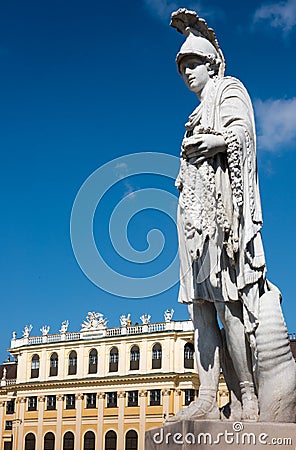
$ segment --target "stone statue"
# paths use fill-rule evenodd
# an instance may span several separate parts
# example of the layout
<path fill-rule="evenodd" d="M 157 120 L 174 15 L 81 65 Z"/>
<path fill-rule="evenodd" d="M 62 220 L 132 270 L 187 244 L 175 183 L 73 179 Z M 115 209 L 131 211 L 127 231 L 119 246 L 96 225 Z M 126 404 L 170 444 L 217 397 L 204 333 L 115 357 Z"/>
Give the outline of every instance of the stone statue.
<path fill-rule="evenodd" d="M 23 333 L 23 337 L 25 338 L 29 338 L 31 331 L 33 327 L 32 325 L 25 325 Z"/>
<path fill-rule="evenodd" d="M 147 314 L 143 314 L 140 318 L 140 321 L 141 319 L 143 325 L 148 325 L 150 322 L 151 316 Z"/>
<path fill-rule="evenodd" d="M 120 317 L 120 321 L 121 327 L 126 327 L 128 326 L 128 322 L 130 319 L 130 314 L 126 315 L 127 314 L 122 314 Z"/>
<path fill-rule="evenodd" d="M 3 370 L 2 380 L 6 380 L 7 373 L 7 369 L 5 366 Z"/>
<path fill-rule="evenodd" d="M 42 334 L 42 336 L 47 336 L 50 330 L 50 326 L 47 326 L 45 325 L 41 327 L 40 330 Z"/>
<path fill-rule="evenodd" d="M 230 76 L 224 76 L 225 60 L 213 30 L 194 12 L 179 8 L 172 16 L 171 25 L 187 37 L 176 57 L 178 70 L 189 90 L 197 95 L 199 104 L 189 117 L 182 145 L 180 170 L 176 183 L 179 190 L 178 225 L 180 265 L 180 282 L 179 301 L 188 305 L 195 332 L 195 349 L 200 385 L 198 400 L 193 402 L 167 421 L 169 423 L 185 419 L 220 419 L 220 414 L 216 399 L 221 361 L 227 384 L 231 392 L 230 419 L 239 420 L 257 421 L 259 416 L 258 395 L 260 388 L 260 370 L 255 372 L 252 368 L 257 366 L 256 332 L 259 324 L 259 298 L 270 295 L 278 304 L 280 295 L 277 289 L 266 280 L 266 266 L 261 236 L 262 220 L 256 161 L 256 139 L 253 109 L 248 93 L 240 81 Z M 224 327 L 223 334 L 218 324 L 217 315 Z M 270 420 L 279 421 L 275 415 Z"/>
<path fill-rule="evenodd" d="M 69 322 L 70 321 L 66 320 L 62 322 L 60 330 L 59 329 L 60 334 L 65 334 L 67 332 L 69 324 Z"/>
<path fill-rule="evenodd" d="M 169 310 L 168 308 L 164 313 L 164 318 L 166 323 L 167 321 L 167 323 L 172 321 L 172 318 L 174 313 L 174 309 Z"/>
<path fill-rule="evenodd" d="M 89 331 L 100 330 L 106 328 L 107 321 L 108 320 L 104 318 L 103 314 L 99 313 L 92 312 L 88 312 L 88 314 L 85 321 L 82 323 L 82 327 L 81 331 Z"/>

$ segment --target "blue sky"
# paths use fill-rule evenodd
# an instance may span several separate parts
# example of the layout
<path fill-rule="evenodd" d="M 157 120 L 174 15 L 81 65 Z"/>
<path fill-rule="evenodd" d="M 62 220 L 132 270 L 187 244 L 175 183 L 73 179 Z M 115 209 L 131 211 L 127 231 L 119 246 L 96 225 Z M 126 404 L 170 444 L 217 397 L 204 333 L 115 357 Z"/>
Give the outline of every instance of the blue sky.
<path fill-rule="evenodd" d="M 57 332 L 63 320 L 70 319 L 69 331 L 78 330 L 88 311 L 102 312 L 109 320 L 109 326 L 118 326 L 121 313 L 130 313 L 135 323 L 144 312 L 151 314 L 153 321 L 162 321 L 164 309 L 175 308 L 175 319 L 187 319 L 186 307 L 177 303 L 177 286 L 153 297 L 141 299 L 129 299 L 117 297 L 98 288 L 82 272 L 74 256 L 70 239 L 70 218 L 73 202 L 83 182 L 97 169 L 115 158 L 139 152 L 160 152 L 178 156 L 186 119 L 197 103 L 196 97 L 185 88 L 175 66 L 175 56 L 184 38 L 169 26 L 170 11 L 182 6 L 196 10 L 215 30 L 227 61 L 227 74 L 238 77 L 246 86 L 254 103 L 258 135 L 258 163 L 264 218 L 263 236 L 270 280 L 279 286 L 283 294 L 283 306 L 289 331 L 296 332 L 296 318 L 294 301 L 295 207 L 296 123 L 295 62 L 296 26 L 296 0 L 273 2 L 249 1 L 238 5 L 234 0 L 198 2 L 193 1 L 145 0 L 114 1 L 105 5 L 95 0 L 49 1 L 1 1 L 0 9 L 1 109 L 1 217 L 0 228 L 1 250 L 1 295 L 2 309 L 0 328 L 1 355 L 3 360 L 12 331 L 16 330 L 19 338 L 26 322 L 33 325 L 32 335 L 39 335 L 41 325 L 51 325 L 51 332 Z M 176 194 L 172 180 L 159 176 L 145 175 L 126 178 L 126 166 L 119 164 L 116 184 L 106 194 L 95 215 L 94 226 L 95 241 L 110 266 L 117 271 L 133 277 L 145 277 L 162 271 L 174 257 L 177 247 L 174 221 L 161 212 L 149 209 L 135 216 L 127 228 L 132 247 L 141 252 L 147 247 L 146 235 L 150 229 L 160 227 L 165 237 L 165 246 L 159 258 L 145 266 L 130 263 L 116 255 L 108 238 L 109 217 L 118 202 L 128 194 L 132 203 L 137 190 L 152 187 Z"/>

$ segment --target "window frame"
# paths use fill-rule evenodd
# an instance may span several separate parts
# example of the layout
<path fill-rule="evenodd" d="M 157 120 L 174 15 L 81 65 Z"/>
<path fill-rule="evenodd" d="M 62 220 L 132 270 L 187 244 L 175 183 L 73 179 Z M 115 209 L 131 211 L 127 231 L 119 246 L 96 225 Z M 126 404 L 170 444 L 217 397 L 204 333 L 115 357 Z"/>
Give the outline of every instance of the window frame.
<path fill-rule="evenodd" d="M 38 400 L 37 396 L 31 396 L 27 397 L 27 410 L 30 411 L 37 411 L 37 406 Z"/>
<path fill-rule="evenodd" d="M 38 354 L 34 354 L 32 357 L 31 362 L 31 374 L 30 378 L 37 378 L 39 377 L 40 365 L 40 357 Z"/>
<path fill-rule="evenodd" d="M 139 370 L 140 364 L 140 349 L 138 345 L 133 345 L 130 350 L 130 370 Z"/>
<path fill-rule="evenodd" d="M 56 410 L 56 395 L 47 395 L 46 398 L 46 410 L 48 411 L 52 410 Z"/>
<path fill-rule="evenodd" d="M 195 397 L 196 393 L 194 389 L 185 389 L 184 392 L 184 405 L 187 406 L 193 401 L 195 400 Z"/>
<path fill-rule="evenodd" d="M 65 409 L 67 410 L 71 410 L 76 409 L 76 398 L 75 394 L 66 394 L 65 405 Z M 75 400 L 73 402 L 68 400 L 70 399 L 70 398 Z"/>
<path fill-rule="evenodd" d="M 162 345 L 158 342 L 154 344 L 152 348 L 152 369 L 161 369 L 162 365 Z"/>
<path fill-rule="evenodd" d="M 109 372 L 118 372 L 119 360 L 119 351 L 117 347 L 112 347 L 109 353 Z"/>
<path fill-rule="evenodd" d="M 139 395 L 138 390 L 134 390 L 132 391 L 128 391 L 127 400 L 127 407 L 138 407 L 139 405 Z"/>
<path fill-rule="evenodd" d="M 149 391 L 149 406 L 161 406 L 161 389 L 154 389 Z M 155 393 L 157 395 L 154 395 Z M 154 396 L 154 399 L 153 397 Z"/>
<path fill-rule="evenodd" d="M 75 350 L 71 350 L 71 351 L 68 356 L 68 375 L 76 375 L 77 373 L 77 368 L 78 362 L 77 353 Z"/>
<path fill-rule="evenodd" d="M 107 401 L 107 408 L 117 408 L 117 402 L 118 398 L 117 391 L 112 391 L 114 392 L 108 392 L 106 393 Z"/>
<path fill-rule="evenodd" d="M 55 352 L 53 352 L 50 357 L 50 367 L 49 376 L 57 376 L 58 374 L 58 360 L 59 362 L 58 354 Z"/>
<path fill-rule="evenodd" d="M 91 374 L 96 374 L 98 369 L 98 353 L 97 349 L 93 348 L 92 348 L 89 353 L 89 358 L 88 373 Z"/>
<path fill-rule="evenodd" d="M 10 415 L 15 413 L 15 399 L 11 399 L 7 401 L 6 402 L 6 415 Z"/>
<path fill-rule="evenodd" d="M 191 342 L 187 342 L 184 346 L 184 368 L 193 369 L 194 367 L 194 346 Z"/>
<path fill-rule="evenodd" d="M 97 394 L 95 393 L 87 393 L 86 396 L 86 401 L 85 408 L 88 409 L 96 409 L 97 407 Z M 90 401 L 90 399 L 94 399 L 94 403 L 93 401 Z"/>

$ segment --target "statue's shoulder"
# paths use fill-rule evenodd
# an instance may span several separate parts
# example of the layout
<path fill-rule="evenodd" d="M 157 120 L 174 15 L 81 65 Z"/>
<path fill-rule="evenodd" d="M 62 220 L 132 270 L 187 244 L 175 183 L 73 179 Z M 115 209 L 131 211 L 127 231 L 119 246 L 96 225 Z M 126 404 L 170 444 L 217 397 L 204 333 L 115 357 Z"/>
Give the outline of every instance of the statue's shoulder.
<path fill-rule="evenodd" d="M 236 96 L 239 98 L 249 98 L 249 95 L 247 90 L 242 82 L 238 79 L 232 76 L 226 76 L 218 79 L 216 83 L 216 88 L 217 96 L 219 97 L 226 95 Z"/>
<path fill-rule="evenodd" d="M 216 84 L 218 89 L 221 88 L 221 89 L 229 87 L 236 87 L 243 88 L 244 90 L 244 86 L 242 82 L 238 79 L 232 76 L 226 76 L 224 77 L 218 78 L 217 82 Z"/>

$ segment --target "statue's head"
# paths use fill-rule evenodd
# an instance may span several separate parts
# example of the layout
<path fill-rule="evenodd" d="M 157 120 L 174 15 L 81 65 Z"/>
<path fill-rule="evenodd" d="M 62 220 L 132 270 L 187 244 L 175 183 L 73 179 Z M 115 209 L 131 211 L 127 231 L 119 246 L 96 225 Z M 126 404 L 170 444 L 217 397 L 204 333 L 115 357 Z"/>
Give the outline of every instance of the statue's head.
<path fill-rule="evenodd" d="M 188 36 L 178 52 L 176 59 L 177 66 L 180 73 L 183 77 L 183 71 L 184 63 L 190 59 L 194 59 L 198 60 L 203 63 L 206 67 L 209 73 L 210 77 L 218 75 L 219 69 L 222 62 L 215 48 L 208 39 L 201 36 L 197 36 L 193 33 L 189 32 Z"/>
<path fill-rule="evenodd" d="M 219 45 L 215 34 L 212 28 L 209 28 L 205 20 L 199 17 L 195 12 L 182 8 L 172 14 L 171 25 L 181 33 L 186 36 L 186 39 L 177 55 L 176 60 L 179 72 L 181 73 L 181 65 L 184 58 L 193 57 L 197 57 L 206 64 L 210 78 L 216 75 L 220 76 L 224 76 L 225 66 L 225 60 L 221 49 Z"/>

